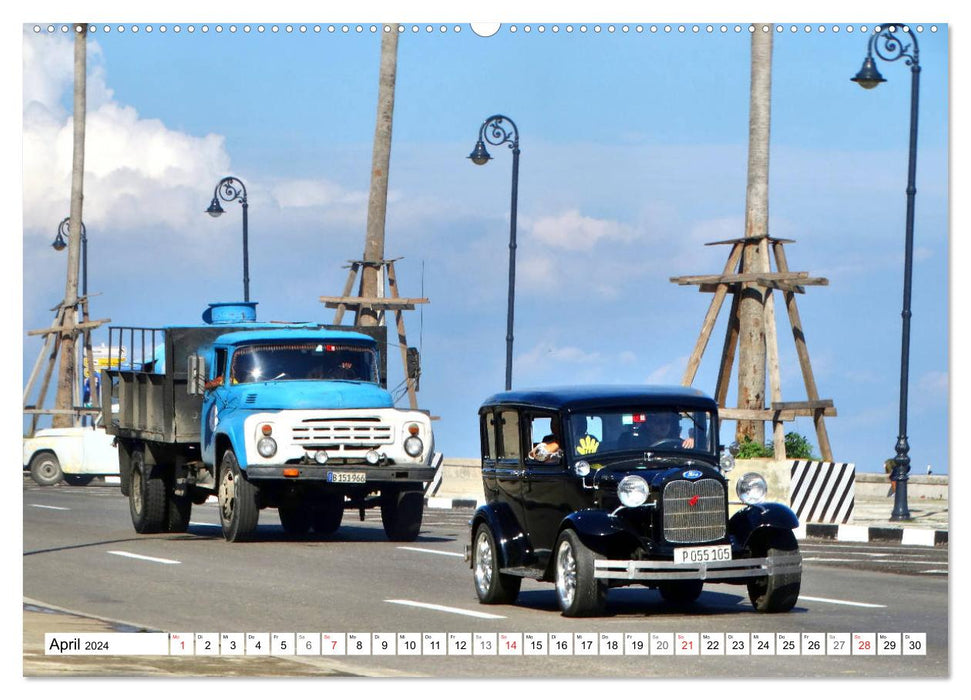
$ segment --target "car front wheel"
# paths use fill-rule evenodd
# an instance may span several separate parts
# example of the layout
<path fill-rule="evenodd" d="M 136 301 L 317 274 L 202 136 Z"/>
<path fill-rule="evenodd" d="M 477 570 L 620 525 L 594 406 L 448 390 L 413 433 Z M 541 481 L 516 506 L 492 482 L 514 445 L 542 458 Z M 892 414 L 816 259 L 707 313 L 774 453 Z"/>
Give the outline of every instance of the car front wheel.
<path fill-rule="evenodd" d="M 756 610 L 763 613 L 778 613 L 787 612 L 793 608 L 798 600 L 801 584 L 801 570 L 793 573 L 769 575 L 747 585 L 751 602 Z M 753 548 L 753 555 L 759 557 L 786 557 L 798 552 L 798 544 L 792 533 L 786 533 L 776 537 L 766 545 Z"/>
<path fill-rule="evenodd" d="M 563 615 L 567 617 L 595 616 L 603 613 L 606 605 L 606 585 L 594 577 L 594 556 L 592 551 L 583 544 L 573 530 L 567 529 L 560 535 L 555 548 L 555 584 L 557 600 Z"/>

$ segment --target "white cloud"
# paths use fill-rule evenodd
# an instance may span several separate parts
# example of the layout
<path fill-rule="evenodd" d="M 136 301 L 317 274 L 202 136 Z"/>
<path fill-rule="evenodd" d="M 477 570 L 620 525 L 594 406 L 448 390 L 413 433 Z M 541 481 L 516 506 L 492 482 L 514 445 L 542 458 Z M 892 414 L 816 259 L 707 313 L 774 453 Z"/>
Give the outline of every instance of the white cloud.
<path fill-rule="evenodd" d="M 175 234 L 190 235 L 206 202 L 200 200 L 198 187 L 217 182 L 230 166 L 223 137 L 211 134 L 199 137 L 171 130 L 158 120 L 141 118 L 133 107 L 118 104 L 105 84 L 103 71 L 97 63 L 89 69 L 84 165 L 84 222 L 90 228 L 97 228 L 103 237 L 130 235 L 131 229 L 148 226 L 163 227 Z M 58 37 L 30 38 L 24 42 L 23 205 L 25 235 L 48 237 L 59 220 L 69 213 L 73 159 L 73 117 L 61 106 L 65 96 L 69 105 L 73 82 L 73 39 Z M 89 64 L 101 54 L 96 42 L 89 40 Z"/>
<path fill-rule="evenodd" d="M 558 215 L 541 217 L 533 222 L 531 228 L 532 235 L 539 241 L 551 247 L 572 251 L 590 251 L 602 240 L 628 242 L 634 239 L 638 233 L 631 227 L 619 222 L 583 216 L 578 210 L 572 209 Z"/>

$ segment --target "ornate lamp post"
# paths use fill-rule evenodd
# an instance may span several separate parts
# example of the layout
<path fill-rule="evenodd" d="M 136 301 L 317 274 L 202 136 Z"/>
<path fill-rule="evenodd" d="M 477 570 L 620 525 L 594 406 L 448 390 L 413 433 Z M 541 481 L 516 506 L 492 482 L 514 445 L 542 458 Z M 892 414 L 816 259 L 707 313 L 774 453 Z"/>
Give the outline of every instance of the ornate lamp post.
<path fill-rule="evenodd" d="M 215 218 L 225 213 L 220 204 L 219 199 L 228 202 L 238 200 L 242 207 L 243 263 L 244 302 L 249 302 L 249 276 L 248 253 L 248 206 L 246 189 L 243 183 L 237 178 L 229 176 L 222 179 L 217 185 L 210 206 L 205 212 Z"/>
<path fill-rule="evenodd" d="M 70 217 L 65 217 L 58 225 L 56 236 L 51 246 L 58 252 L 63 250 L 67 247 L 67 243 L 66 239 L 70 237 Z M 80 240 L 82 247 L 82 258 L 81 262 L 82 270 L 82 296 L 87 296 L 87 244 L 86 229 L 82 222 L 80 229 Z"/>
<path fill-rule="evenodd" d="M 485 146 L 485 141 L 496 147 L 507 143 L 512 151 L 512 173 L 509 260 L 509 276 L 506 345 L 506 370 L 505 389 L 510 391 L 512 384 L 512 363 L 515 281 L 516 235 L 519 157 L 520 153 L 518 129 L 512 120 L 502 115 L 493 115 L 485 120 L 480 128 L 478 140 L 473 151 L 468 157 L 477 165 L 485 165 L 491 158 Z"/>
<path fill-rule="evenodd" d="M 896 452 L 891 479 L 896 485 L 894 506 L 891 516 L 891 521 L 911 519 L 907 503 L 907 482 L 910 469 L 909 444 L 907 436 L 907 414 L 912 272 L 915 190 L 919 82 L 920 67 L 918 57 L 918 47 L 915 34 L 905 24 L 891 23 L 876 27 L 875 32 L 869 39 L 867 55 L 859 72 L 852 80 L 865 89 L 872 89 L 885 80 L 878 71 L 873 58 L 873 54 L 885 61 L 894 61 L 904 59 L 905 64 L 911 66 L 911 92 L 908 176 L 906 194 L 905 257 L 902 321 L 902 341 L 900 383 L 899 432 L 895 448 Z M 906 37 L 912 43 L 903 43 Z"/>

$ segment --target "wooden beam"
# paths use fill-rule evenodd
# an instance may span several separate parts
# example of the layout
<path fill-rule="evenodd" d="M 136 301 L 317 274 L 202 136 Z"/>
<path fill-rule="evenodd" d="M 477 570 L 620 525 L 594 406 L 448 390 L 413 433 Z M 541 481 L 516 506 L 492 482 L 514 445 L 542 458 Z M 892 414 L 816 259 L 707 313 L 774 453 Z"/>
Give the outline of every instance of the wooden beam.
<path fill-rule="evenodd" d="M 796 241 L 788 239 L 780 239 L 774 238 L 766 234 L 761 234 L 748 237 L 724 240 L 711 242 L 703 244 L 707 246 L 736 244 L 737 243 L 750 244 L 764 239 L 772 243 L 780 242 L 783 243 L 795 243 Z"/>
<path fill-rule="evenodd" d="M 739 325 L 738 314 L 739 296 L 734 294 L 730 311 L 716 383 L 715 397 L 718 405 L 725 405 L 727 394 L 734 362 L 734 358 L 739 336 Z"/>
<path fill-rule="evenodd" d="M 346 298 L 349 296 L 360 265 L 360 263 L 356 261 L 351 261 L 350 269 L 341 298 Z M 334 321 L 334 325 L 340 325 L 345 311 L 345 305 L 338 305 L 335 315 Z"/>
<path fill-rule="evenodd" d="M 66 331 L 87 329 L 90 328 L 96 328 L 106 323 L 110 323 L 111 318 L 94 321 L 82 322 L 71 325 L 56 325 L 47 329 L 43 329 L 28 331 L 27 336 L 34 336 L 61 333 Z"/>
<path fill-rule="evenodd" d="M 377 310 L 388 310 L 392 309 L 413 310 L 416 304 L 426 304 L 430 301 L 426 298 L 400 298 L 378 297 L 336 297 L 322 296 L 318 299 L 329 308 L 336 308 L 343 306 L 348 308 L 365 307 Z"/>
<path fill-rule="evenodd" d="M 808 272 L 749 272 L 718 275 L 695 275 L 675 277 L 670 278 L 670 282 L 682 285 L 703 284 L 745 284 L 769 282 L 786 282 L 804 284 L 827 285 L 829 281 L 825 278 L 810 278 Z"/>
<path fill-rule="evenodd" d="M 800 285 L 765 279 L 757 281 L 761 286 L 770 289 L 801 294 L 805 294 L 805 288 Z M 699 286 L 699 292 L 704 293 L 711 293 L 716 292 L 721 285 L 714 283 L 701 283 Z M 727 285 L 732 293 L 738 293 L 742 287 L 740 283 Z M 816 286 L 827 286 L 825 284 Z"/>
<path fill-rule="evenodd" d="M 694 380 L 703 354 L 707 346 L 719 312 L 728 290 L 728 285 L 718 285 L 702 325 L 701 332 L 687 364 L 682 380 L 682 386 L 690 386 Z M 737 244 L 730 254 L 724 270 L 724 274 L 730 274 L 736 268 L 741 257 L 743 246 Z"/>
<path fill-rule="evenodd" d="M 820 399 L 822 400 L 800 401 L 785 402 L 779 401 L 773 401 L 770 407 L 774 410 L 794 410 L 803 409 L 814 410 L 822 408 L 834 408 L 834 401 L 830 399 Z"/>
<path fill-rule="evenodd" d="M 811 417 L 817 412 L 830 417 L 835 417 L 837 413 L 835 408 L 829 408 L 812 410 L 800 409 L 778 411 L 771 409 L 743 409 L 727 407 L 719 409 L 719 416 L 724 419 L 731 420 L 788 421 L 793 421 L 798 417 Z"/>

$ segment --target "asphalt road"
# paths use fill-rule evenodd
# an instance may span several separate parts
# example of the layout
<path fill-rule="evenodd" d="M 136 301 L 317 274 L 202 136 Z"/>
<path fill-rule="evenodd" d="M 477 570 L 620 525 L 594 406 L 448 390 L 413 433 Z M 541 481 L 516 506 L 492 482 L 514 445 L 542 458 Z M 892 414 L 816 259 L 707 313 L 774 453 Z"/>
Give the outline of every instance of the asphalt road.
<path fill-rule="evenodd" d="M 807 541 L 802 546 L 805 564 L 800 602 L 791 613 L 771 616 L 754 613 L 743 586 L 709 585 L 696 604 L 680 610 L 663 603 L 656 592 L 640 588 L 612 589 L 605 618 L 577 620 L 559 616 L 551 585 L 527 581 L 515 606 L 480 606 L 474 593 L 470 569 L 462 556 L 472 510 L 426 510 L 420 539 L 408 544 L 387 542 L 376 510 L 363 522 L 351 511 L 333 538 L 291 538 L 284 533 L 274 510 L 263 510 L 255 542 L 229 544 L 222 540 L 215 505 L 195 506 L 188 534 L 140 536 L 132 529 L 126 501 L 115 486 L 40 488 L 25 479 L 23 495 L 24 541 L 24 594 L 30 601 L 152 630 L 175 632 L 292 633 L 296 632 L 383 633 L 441 633 L 514 635 L 662 633 L 700 635 L 790 633 L 926 633 L 925 655 L 760 655 L 753 648 L 745 655 L 579 655 L 503 655 L 441 656 L 377 655 L 314 658 L 322 673 L 451 677 L 628 677 L 947 677 L 948 609 L 947 549 Z M 235 664 L 233 674 L 245 673 L 246 660 L 225 660 Z M 219 673 L 219 659 L 208 659 L 207 673 Z M 51 632 L 58 632 L 57 616 L 51 616 Z"/>

